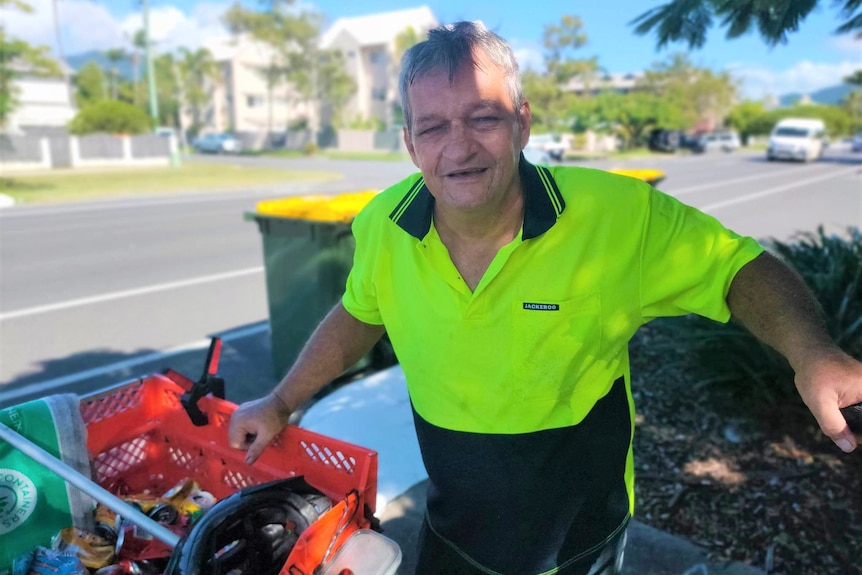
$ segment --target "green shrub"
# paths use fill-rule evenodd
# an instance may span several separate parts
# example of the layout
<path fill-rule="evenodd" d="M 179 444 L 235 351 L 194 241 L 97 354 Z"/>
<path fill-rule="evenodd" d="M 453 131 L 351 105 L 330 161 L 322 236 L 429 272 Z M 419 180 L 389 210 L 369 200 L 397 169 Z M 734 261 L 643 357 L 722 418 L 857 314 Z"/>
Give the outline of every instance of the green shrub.
<path fill-rule="evenodd" d="M 303 153 L 306 155 L 315 155 L 319 152 L 319 148 L 315 142 L 309 142 L 303 146 Z"/>
<path fill-rule="evenodd" d="M 85 107 L 73 118 L 69 125 L 69 130 L 72 134 L 79 135 L 94 133 L 127 134 L 142 134 L 152 130 L 151 120 L 144 110 L 134 105 L 119 101 L 102 101 Z"/>
<path fill-rule="evenodd" d="M 790 412 L 801 407 L 802 403 L 795 389 L 793 373 L 787 361 L 771 348 L 760 342 L 738 323 L 721 324 L 698 316 L 659 320 L 645 329 L 649 340 L 633 342 L 633 353 L 653 354 L 667 362 L 670 354 L 685 365 L 683 372 L 686 380 L 710 393 L 723 405 L 733 406 L 735 410 L 748 409 L 760 417 Z M 799 234 L 797 241 L 791 243 L 769 242 L 766 247 L 801 275 L 821 305 L 829 332 L 841 348 L 854 357 L 862 359 L 862 231 L 850 227 L 846 236 L 827 236 L 821 227 L 816 233 Z"/>

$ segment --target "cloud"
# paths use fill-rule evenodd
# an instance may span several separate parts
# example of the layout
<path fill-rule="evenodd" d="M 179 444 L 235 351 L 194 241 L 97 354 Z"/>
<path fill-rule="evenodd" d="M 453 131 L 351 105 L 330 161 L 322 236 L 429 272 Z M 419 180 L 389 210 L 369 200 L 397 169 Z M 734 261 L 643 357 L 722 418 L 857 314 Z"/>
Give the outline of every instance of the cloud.
<path fill-rule="evenodd" d="M 136 11 L 124 17 L 116 17 L 104 5 L 92 0 L 65 0 L 58 3 L 64 48 L 67 55 L 94 50 L 100 51 L 120 47 L 128 47 L 133 36 L 142 26 L 142 15 Z M 229 6 L 229 2 L 198 2 L 187 14 L 173 6 L 159 6 L 150 9 L 150 28 L 158 52 L 171 51 L 181 46 L 195 49 L 202 45 L 207 38 L 225 35 L 226 31 L 220 19 Z M 0 12 L 8 31 L 15 36 L 35 45 L 47 45 L 54 49 L 56 45 L 52 4 L 52 0 L 27 0 L 34 9 L 30 15 L 7 9 Z"/>
<path fill-rule="evenodd" d="M 862 61 L 846 61 L 839 63 L 821 63 L 806 61 L 802 61 L 789 68 L 777 71 L 766 68 L 739 63 L 728 67 L 733 76 L 741 80 L 741 90 L 743 98 L 760 99 L 767 95 L 779 96 L 791 93 L 809 94 L 820 89 L 844 83 L 842 79 L 862 67 Z"/>
<path fill-rule="evenodd" d="M 117 21 L 105 7 L 90 0 L 67 0 L 57 3 L 62 30 L 64 49 L 67 54 L 93 49 L 105 49 L 122 45 L 123 38 Z M 56 37 L 54 31 L 54 19 L 52 0 L 27 0 L 34 10 L 31 14 L 25 14 L 15 10 L 3 10 L 0 16 L 4 20 L 8 32 L 14 36 L 35 45 L 47 45 L 56 49 Z"/>
<path fill-rule="evenodd" d="M 224 36 L 227 32 L 221 21 L 223 15 L 230 5 L 226 3 L 201 2 L 195 5 L 188 15 L 173 6 L 162 6 L 150 10 L 150 27 L 153 40 L 159 52 L 172 51 L 180 47 L 184 47 L 194 50 L 204 44 L 208 38 Z M 131 37 L 144 26 L 141 13 L 134 13 L 126 17 L 120 25 L 124 33 Z"/>
<path fill-rule="evenodd" d="M 841 53 L 848 53 L 862 59 L 862 38 L 858 37 L 854 34 L 848 35 L 836 36 L 829 39 L 827 44 L 835 51 Z M 858 65 L 862 66 L 862 62 Z"/>
<path fill-rule="evenodd" d="M 532 70 L 538 72 L 544 71 L 545 67 L 544 58 L 541 50 L 538 45 L 532 42 L 527 42 L 512 40 L 511 46 L 521 71 Z"/>

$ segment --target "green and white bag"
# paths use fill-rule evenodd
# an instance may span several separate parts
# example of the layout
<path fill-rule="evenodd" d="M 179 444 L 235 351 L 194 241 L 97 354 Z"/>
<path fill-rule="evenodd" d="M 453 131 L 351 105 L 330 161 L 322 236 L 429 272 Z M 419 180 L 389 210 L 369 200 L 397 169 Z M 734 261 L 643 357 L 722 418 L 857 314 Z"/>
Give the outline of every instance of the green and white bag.
<path fill-rule="evenodd" d="M 95 504 L 92 498 L 69 484 L 62 478 L 0 439 L 0 574 L 11 570 L 13 559 L 30 551 L 39 544 L 50 548 L 52 538 L 63 528 L 71 526 L 87 529 L 93 529 L 93 511 Z M 86 445 L 86 427 L 81 417 L 78 397 L 73 394 L 60 394 L 25 403 L 0 411 L 0 421 L 41 447 L 87 477 L 92 476 Z"/>

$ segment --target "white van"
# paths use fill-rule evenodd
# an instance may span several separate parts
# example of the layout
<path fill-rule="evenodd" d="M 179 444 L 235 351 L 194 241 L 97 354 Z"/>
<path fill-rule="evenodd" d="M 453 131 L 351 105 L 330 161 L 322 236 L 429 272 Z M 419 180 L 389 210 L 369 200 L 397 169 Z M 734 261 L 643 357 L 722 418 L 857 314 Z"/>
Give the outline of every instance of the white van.
<path fill-rule="evenodd" d="M 820 159 L 828 143 L 824 122 L 818 119 L 787 118 L 778 122 L 770 134 L 769 146 L 767 150 L 767 157 L 769 161 L 780 159 L 798 160 L 805 162 Z"/>

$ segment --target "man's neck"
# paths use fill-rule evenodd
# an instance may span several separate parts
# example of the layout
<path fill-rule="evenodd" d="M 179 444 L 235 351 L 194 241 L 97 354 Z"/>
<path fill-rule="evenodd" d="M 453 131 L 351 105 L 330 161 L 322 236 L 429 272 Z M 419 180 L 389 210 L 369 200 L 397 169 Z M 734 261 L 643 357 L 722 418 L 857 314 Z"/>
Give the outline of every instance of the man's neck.
<path fill-rule="evenodd" d="M 504 201 L 493 207 L 486 207 L 474 211 L 456 210 L 447 210 L 438 203 L 434 209 L 434 223 L 443 243 L 451 248 L 453 244 L 466 244 L 483 245 L 494 244 L 500 247 L 515 238 L 522 227 L 524 214 L 524 201 L 522 189 L 518 186 Z"/>

